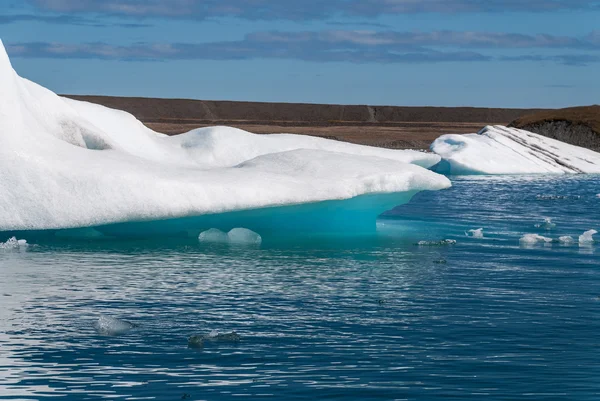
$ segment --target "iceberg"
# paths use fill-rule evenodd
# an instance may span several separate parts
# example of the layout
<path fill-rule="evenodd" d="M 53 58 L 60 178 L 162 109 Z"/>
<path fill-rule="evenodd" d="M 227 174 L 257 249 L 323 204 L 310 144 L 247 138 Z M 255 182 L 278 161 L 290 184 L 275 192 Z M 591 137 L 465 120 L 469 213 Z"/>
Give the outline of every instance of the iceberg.
<path fill-rule="evenodd" d="M 501 126 L 487 126 L 478 133 L 461 135 L 457 134 L 444 135 L 434 141 L 430 149 L 441 157 L 442 161 L 434 167 L 435 171 L 446 174 L 464 175 L 481 174 L 535 174 L 600 173 L 600 153 L 565 143 L 523 130 Z"/>
<path fill-rule="evenodd" d="M 261 234 L 283 232 L 322 232 L 351 233 L 375 230 L 377 215 L 407 201 L 419 191 L 444 189 L 451 186 L 448 178 L 426 169 L 442 160 L 437 155 L 423 152 L 382 149 L 305 136 L 285 134 L 263 136 L 228 127 L 202 128 L 172 138 L 152 131 L 130 114 L 98 105 L 64 98 L 18 75 L 14 70 L 0 40 L 0 166 L 4 172 L 0 182 L 0 232 L 43 231 L 52 235 L 59 230 L 89 228 L 94 230 L 70 230 L 69 235 L 91 232 L 106 236 L 196 236 L 210 228 L 228 231 L 236 227 L 244 227 Z"/>
<path fill-rule="evenodd" d="M 596 241 L 592 237 L 599 232 L 593 229 L 585 232 L 581 235 L 579 237 L 579 243 L 582 244 L 592 244 Z"/>

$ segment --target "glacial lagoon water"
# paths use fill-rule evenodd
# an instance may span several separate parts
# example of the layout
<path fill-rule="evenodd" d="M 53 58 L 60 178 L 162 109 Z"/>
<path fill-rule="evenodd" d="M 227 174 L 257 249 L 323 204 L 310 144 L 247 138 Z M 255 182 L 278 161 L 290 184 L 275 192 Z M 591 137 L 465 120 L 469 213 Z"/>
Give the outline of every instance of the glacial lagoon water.
<path fill-rule="evenodd" d="M 260 246 L 205 244 L 192 240 L 105 241 L 93 239 L 52 241 L 27 239 L 31 245 L 0 250 L 0 399 L 19 400 L 59 399 L 74 400 L 114 399 L 197 400 L 263 399 L 426 400 L 600 400 L 600 243 L 578 244 L 578 235 L 600 226 L 600 176 L 537 177 L 453 177 L 453 189 L 422 194 L 380 219 L 378 236 L 370 237 L 265 240 Z M 199 347 L 188 347 L 188 337 L 236 332 L 240 341 L 206 341 Z M 538 234 L 547 238 L 573 237 L 574 242 L 523 243 L 518 240 L 525 234 Z M 112 334 L 98 329 L 99 318 L 105 323 L 118 318 L 128 323 Z M 468 231 L 483 228 L 483 238 Z"/>

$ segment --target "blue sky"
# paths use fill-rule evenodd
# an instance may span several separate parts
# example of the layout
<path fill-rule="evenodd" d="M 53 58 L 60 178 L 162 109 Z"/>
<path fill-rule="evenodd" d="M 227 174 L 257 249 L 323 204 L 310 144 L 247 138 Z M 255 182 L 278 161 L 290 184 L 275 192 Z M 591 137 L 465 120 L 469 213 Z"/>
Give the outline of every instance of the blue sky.
<path fill-rule="evenodd" d="M 22 75 L 60 93 L 261 101 L 361 104 L 514 107 L 559 107 L 600 103 L 600 1 L 574 0 L 127 0 L 1 0 L 0 5 L 0 35 L 17 71 Z"/>

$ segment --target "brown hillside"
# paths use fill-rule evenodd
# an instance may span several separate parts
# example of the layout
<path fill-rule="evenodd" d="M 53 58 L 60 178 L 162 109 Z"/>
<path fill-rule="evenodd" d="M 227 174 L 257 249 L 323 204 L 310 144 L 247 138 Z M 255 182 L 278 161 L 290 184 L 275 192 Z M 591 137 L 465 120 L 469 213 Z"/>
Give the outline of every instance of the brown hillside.
<path fill-rule="evenodd" d="M 586 147 L 600 152 L 600 105 L 592 105 L 594 106 L 575 107 L 556 110 L 548 110 L 523 116 L 511 123 L 510 126 L 523 129 L 555 139 L 578 146 Z"/>
<path fill-rule="evenodd" d="M 455 107 L 406 107 L 384 106 L 275 103 L 218 101 L 124 97 L 66 95 L 71 98 L 96 103 L 129 112 L 152 129 L 171 135 L 178 134 L 196 128 L 214 125 L 228 125 L 261 134 L 280 133 L 306 134 L 368 145 L 392 148 L 428 148 L 432 141 L 442 134 L 476 132 L 485 125 L 496 124 L 506 125 L 512 120 L 539 110 Z"/>
<path fill-rule="evenodd" d="M 576 107 L 553 110 L 548 110 L 526 115 L 517 119 L 510 124 L 517 128 L 519 128 L 544 122 L 566 121 L 575 125 L 579 124 L 588 126 L 600 135 L 600 105 L 593 105 L 591 106 Z"/>

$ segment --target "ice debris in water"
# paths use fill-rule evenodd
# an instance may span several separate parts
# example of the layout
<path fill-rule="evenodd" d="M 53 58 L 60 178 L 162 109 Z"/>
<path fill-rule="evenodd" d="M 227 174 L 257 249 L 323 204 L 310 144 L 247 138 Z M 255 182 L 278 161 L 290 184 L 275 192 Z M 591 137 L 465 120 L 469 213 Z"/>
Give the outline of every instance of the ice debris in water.
<path fill-rule="evenodd" d="M 235 228 L 226 233 L 218 229 L 213 228 L 201 233 L 198 238 L 200 242 L 211 243 L 221 243 L 243 245 L 260 245 L 262 241 L 262 237 L 255 232 L 244 228 Z"/>
<path fill-rule="evenodd" d="M 26 240 L 22 239 L 19 240 L 15 237 L 11 237 L 5 242 L 0 242 L 0 249 L 17 249 L 26 248 L 28 245 Z"/>
<path fill-rule="evenodd" d="M 565 200 L 570 199 L 577 200 L 581 198 L 581 196 L 577 195 L 570 196 L 566 195 L 537 195 L 536 198 L 538 200 Z"/>
<path fill-rule="evenodd" d="M 228 234 L 220 230 L 212 228 L 199 234 L 198 238 L 200 242 L 223 243 L 227 243 L 229 240 Z"/>
<path fill-rule="evenodd" d="M 472 229 L 467 232 L 466 235 L 471 237 L 473 238 L 482 239 L 484 238 L 483 229 L 484 228 L 479 228 L 481 229 Z"/>
<path fill-rule="evenodd" d="M 228 235 L 230 243 L 237 244 L 254 244 L 259 245 L 262 241 L 262 237 L 258 234 L 248 229 L 242 228 L 235 228 L 228 232 Z"/>
<path fill-rule="evenodd" d="M 196 335 L 189 337 L 188 342 L 188 347 L 193 348 L 202 348 L 206 342 L 221 343 L 236 343 L 241 340 L 241 336 L 234 331 L 227 333 L 220 333 L 216 331 L 213 331 L 206 335 Z"/>
<path fill-rule="evenodd" d="M 544 243 L 551 243 L 553 240 L 550 238 L 546 237 L 536 234 L 526 234 L 519 240 L 521 244 L 526 244 L 531 245 L 529 244 Z"/>
<path fill-rule="evenodd" d="M 562 244 L 572 244 L 574 241 L 573 237 L 569 236 L 562 236 L 557 240 Z"/>
<path fill-rule="evenodd" d="M 105 316 L 100 316 L 96 322 L 95 321 L 94 327 L 99 334 L 113 336 L 124 334 L 137 327 L 135 324 L 126 321 L 111 317 Z"/>
<path fill-rule="evenodd" d="M 556 227 L 556 224 L 552 222 L 552 219 L 550 218 L 545 218 L 544 221 L 544 223 L 539 223 L 534 226 L 537 228 L 542 228 L 546 230 L 551 230 Z"/>
<path fill-rule="evenodd" d="M 419 241 L 416 245 L 423 246 L 441 246 L 454 245 L 458 242 L 456 240 L 446 239 L 445 240 L 437 241 Z"/>
<path fill-rule="evenodd" d="M 592 230 L 587 231 L 581 235 L 579 237 L 579 243 L 582 244 L 591 244 L 595 242 L 592 236 L 598 233 L 597 231 L 592 229 Z"/>

